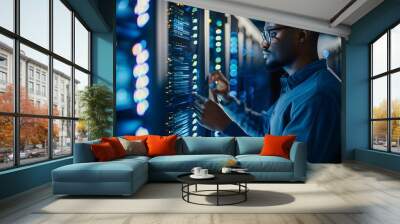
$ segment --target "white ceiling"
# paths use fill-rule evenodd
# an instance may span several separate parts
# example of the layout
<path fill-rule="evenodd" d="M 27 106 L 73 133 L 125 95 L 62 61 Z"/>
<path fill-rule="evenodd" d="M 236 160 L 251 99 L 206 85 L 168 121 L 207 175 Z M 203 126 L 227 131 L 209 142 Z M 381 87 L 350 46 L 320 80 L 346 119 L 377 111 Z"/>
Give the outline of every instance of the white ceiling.
<path fill-rule="evenodd" d="M 256 7 L 259 7 L 267 9 L 271 9 L 289 13 L 303 16 L 307 16 L 312 18 L 323 19 L 328 21 L 348 3 L 351 1 L 349 0 L 253 0 L 249 1 L 237 0 L 223 0 L 223 1 L 242 4 L 242 3 Z"/>
<path fill-rule="evenodd" d="M 344 37 L 348 37 L 351 31 L 351 25 L 378 5 L 384 0 L 200 0 L 166 0 L 174 2 L 181 3 L 207 9 L 263 21 L 267 21 L 276 23 L 315 31 Z M 351 3 L 350 8 L 345 6 Z M 344 7 L 347 10 L 340 12 Z"/>

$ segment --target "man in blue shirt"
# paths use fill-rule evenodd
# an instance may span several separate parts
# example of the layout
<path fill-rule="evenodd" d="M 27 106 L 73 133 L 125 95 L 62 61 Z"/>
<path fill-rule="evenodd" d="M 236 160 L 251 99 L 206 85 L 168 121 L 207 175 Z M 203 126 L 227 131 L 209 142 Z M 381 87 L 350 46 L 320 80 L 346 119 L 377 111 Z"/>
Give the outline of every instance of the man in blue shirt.
<path fill-rule="evenodd" d="M 248 109 L 244 103 L 229 95 L 229 82 L 220 71 L 214 72 L 209 78 L 210 84 L 215 84 L 216 88 L 211 90 L 211 101 L 199 98 L 194 105 L 203 126 L 211 130 L 220 131 L 227 135 L 236 136 L 262 136 L 266 134 L 277 135 L 296 135 L 298 141 L 306 142 L 308 150 L 308 161 L 317 163 L 324 162 L 340 162 L 340 79 L 333 73 L 328 70 L 325 60 L 319 60 L 317 50 L 318 34 L 310 31 L 283 26 L 266 22 L 263 33 L 263 52 L 267 67 L 272 69 L 281 67 L 288 73 L 281 77 L 281 93 L 276 103 L 261 114 Z"/>

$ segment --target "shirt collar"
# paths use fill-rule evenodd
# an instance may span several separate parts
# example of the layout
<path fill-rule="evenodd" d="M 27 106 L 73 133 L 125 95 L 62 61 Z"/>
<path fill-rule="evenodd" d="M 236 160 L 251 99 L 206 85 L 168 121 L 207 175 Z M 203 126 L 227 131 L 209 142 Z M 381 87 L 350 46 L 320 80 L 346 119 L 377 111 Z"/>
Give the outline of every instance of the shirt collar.
<path fill-rule="evenodd" d="M 311 76 L 316 72 L 321 69 L 326 68 L 326 61 L 327 60 L 323 59 L 322 60 L 318 60 L 311 63 L 305 66 L 290 76 L 286 74 L 281 77 L 281 83 L 282 89 L 285 93 L 288 89 L 292 89 Z"/>

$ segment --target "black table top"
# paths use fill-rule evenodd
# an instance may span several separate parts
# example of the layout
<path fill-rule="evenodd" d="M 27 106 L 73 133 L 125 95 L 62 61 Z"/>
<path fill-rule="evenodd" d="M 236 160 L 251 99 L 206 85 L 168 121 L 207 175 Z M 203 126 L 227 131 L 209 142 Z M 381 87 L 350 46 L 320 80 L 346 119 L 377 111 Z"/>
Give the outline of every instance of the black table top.
<path fill-rule="evenodd" d="M 219 173 L 212 173 L 215 177 L 211 179 L 194 179 L 189 176 L 193 173 L 188 173 L 186 174 L 178 175 L 177 180 L 183 183 L 190 184 L 227 184 L 246 183 L 251 182 L 255 180 L 255 178 L 253 175 L 246 173 L 229 173 L 225 174 Z"/>

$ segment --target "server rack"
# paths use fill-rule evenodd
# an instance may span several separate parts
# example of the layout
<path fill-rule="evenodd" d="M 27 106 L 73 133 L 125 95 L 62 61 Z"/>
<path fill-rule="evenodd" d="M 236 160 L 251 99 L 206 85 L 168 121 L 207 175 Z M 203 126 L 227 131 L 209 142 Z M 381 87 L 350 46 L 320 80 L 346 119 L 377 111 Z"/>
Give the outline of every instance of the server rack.
<path fill-rule="evenodd" d="M 203 15 L 204 10 L 193 7 L 183 5 L 169 2 L 168 5 L 168 71 L 166 89 L 166 105 L 168 114 L 166 124 L 168 134 L 175 134 L 181 136 L 193 136 L 204 135 L 205 129 L 198 125 L 198 119 L 193 109 L 194 98 L 193 91 L 202 95 L 207 91 L 205 83 L 204 69 L 204 46 L 203 44 L 204 40 L 201 34 L 205 33 L 203 25 L 204 21 Z"/>

